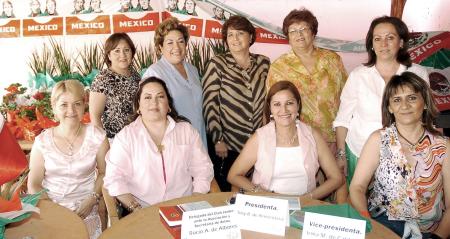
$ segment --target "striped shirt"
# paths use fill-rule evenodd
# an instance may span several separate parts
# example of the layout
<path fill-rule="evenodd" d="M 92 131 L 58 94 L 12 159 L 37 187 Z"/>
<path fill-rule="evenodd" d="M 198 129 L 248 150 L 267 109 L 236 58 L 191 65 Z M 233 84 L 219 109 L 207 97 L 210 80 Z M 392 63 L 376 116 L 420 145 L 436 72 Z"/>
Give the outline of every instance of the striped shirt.
<path fill-rule="evenodd" d="M 265 56 L 256 54 L 250 54 L 250 59 L 251 63 L 249 68 L 243 69 L 239 66 L 231 54 L 229 52 L 212 58 L 208 64 L 205 74 L 202 81 L 203 87 L 203 111 L 207 127 L 207 132 L 211 135 L 213 144 L 220 140 L 225 142 L 229 147 L 230 150 L 240 152 L 243 146 L 250 136 L 257 129 L 262 126 L 263 116 L 263 109 L 266 92 L 265 88 L 267 75 L 270 64 L 269 58 Z"/>

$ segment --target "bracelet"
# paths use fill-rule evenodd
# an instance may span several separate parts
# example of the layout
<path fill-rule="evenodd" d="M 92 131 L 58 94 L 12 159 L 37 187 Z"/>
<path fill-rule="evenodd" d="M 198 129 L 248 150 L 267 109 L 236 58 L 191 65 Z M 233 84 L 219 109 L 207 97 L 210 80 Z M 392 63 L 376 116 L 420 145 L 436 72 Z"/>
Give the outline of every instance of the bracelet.
<path fill-rule="evenodd" d="M 430 233 L 432 234 L 427 238 L 430 239 L 441 239 L 443 238 L 438 235 L 434 233 Z"/>
<path fill-rule="evenodd" d="M 101 195 L 97 193 L 95 191 L 91 193 L 91 196 L 94 197 L 97 203 L 100 201 Z"/>
<path fill-rule="evenodd" d="M 251 192 L 259 192 L 260 190 L 260 186 L 259 185 L 255 185 L 250 191 Z"/>
<path fill-rule="evenodd" d="M 337 155 L 335 155 L 337 159 L 342 160 L 346 159 L 345 157 L 346 155 L 345 150 L 341 149 L 337 149 L 336 154 Z"/>
<path fill-rule="evenodd" d="M 141 208 L 141 206 L 138 202 L 134 201 L 130 202 L 132 203 L 126 208 L 131 212 L 133 212 L 135 209 L 140 208 Z"/>

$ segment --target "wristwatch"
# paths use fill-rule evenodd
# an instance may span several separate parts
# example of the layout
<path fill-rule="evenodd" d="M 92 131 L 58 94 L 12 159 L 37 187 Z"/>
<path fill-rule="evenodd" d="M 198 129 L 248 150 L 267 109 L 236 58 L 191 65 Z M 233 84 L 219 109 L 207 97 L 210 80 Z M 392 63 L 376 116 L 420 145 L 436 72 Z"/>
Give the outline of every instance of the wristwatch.
<path fill-rule="evenodd" d="M 345 154 L 346 156 L 345 150 L 341 149 L 337 149 L 336 154 L 336 158 L 340 160 L 346 160 Z"/>

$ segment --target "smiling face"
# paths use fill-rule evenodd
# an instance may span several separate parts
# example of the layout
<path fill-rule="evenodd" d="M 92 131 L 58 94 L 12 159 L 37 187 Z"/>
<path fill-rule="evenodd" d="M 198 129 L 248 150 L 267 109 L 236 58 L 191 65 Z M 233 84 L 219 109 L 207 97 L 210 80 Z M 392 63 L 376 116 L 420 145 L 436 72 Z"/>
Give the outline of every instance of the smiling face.
<path fill-rule="evenodd" d="M 295 50 L 296 49 L 309 49 L 313 47 L 314 40 L 314 36 L 308 23 L 302 21 L 295 23 L 291 24 L 288 28 L 288 33 L 289 43 L 291 47 Z"/>
<path fill-rule="evenodd" d="M 56 118 L 63 124 L 78 124 L 81 120 L 83 116 L 85 105 L 83 97 L 66 91 L 60 94 L 56 100 L 53 106 L 53 112 Z"/>
<path fill-rule="evenodd" d="M 224 17 L 224 11 L 223 9 L 219 7 L 216 7 L 213 9 L 215 17 L 218 19 L 223 19 Z"/>
<path fill-rule="evenodd" d="M 236 30 L 230 27 L 227 31 L 227 44 L 230 51 L 230 52 L 235 53 L 245 51 L 249 51 L 250 44 L 252 37 L 249 33 L 243 30 Z"/>
<path fill-rule="evenodd" d="M 115 71 L 116 72 L 122 72 L 127 70 L 131 64 L 132 62 L 132 51 L 130 47 L 126 41 L 124 40 L 120 40 L 118 44 L 108 55 L 109 58 L 111 62 L 111 70 Z"/>
<path fill-rule="evenodd" d="M 161 48 L 162 55 L 172 64 L 174 65 L 181 64 L 185 58 L 186 54 L 186 42 L 181 32 L 177 30 L 171 30 L 164 38 L 163 44 Z"/>
<path fill-rule="evenodd" d="M 185 5 L 186 11 L 189 13 L 193 13 L 195 10 L 195 2 L 192 0 L 186 0 Z"/>
<path fill-rule="evenodd" d="M 420 92 L 414 92 L 413 88 L 409 86 L 405 86 L 397 89 L 397 92 L 389 98 L 389 104 L 388 109 L 390 113 L 394 115 L 397 124 L 407 125 L 414 124 L 422 124 L 422 115 L 424 110 L 425 104 L 424 99 Z"/>
<path fill-rule="evenodd" d="M 403 45 L 403 40 L 399 36 L 393 24 L 387 23 L 381 23 L 374 27 L 373 36 L 373 48 L 377 57 L 377 60 L 394 60 L 397 58 L 397 54 L 399 50 Z"/>
<path fill-rule="evenodd" d="M 157 121 L 165 120 L 169 111 L 169 103 L 167 95 L 162 85 L 156 82 L 151 82 L 143 86 L 141 95 L 140 96 L 139 106 L 139 110 L 142 116 L 143 120 L 152 122 Z"/>
<path fill-rule="evenodd" d="M 283 126 L 290 126 L 295 123 L 295 121 L 299 113 L 299 105 L 293 94 L 290 90 L 281 90 L 273 95 L 270 101 L 270 111 L 273 116 L 276 125 Z"/>
<path fill-rule="evenodd" d="M 31 11 L 34 13 L 39 13 L 40 11 L 40 2 L 37 0 L 32 0 L 31 5 Z"/>

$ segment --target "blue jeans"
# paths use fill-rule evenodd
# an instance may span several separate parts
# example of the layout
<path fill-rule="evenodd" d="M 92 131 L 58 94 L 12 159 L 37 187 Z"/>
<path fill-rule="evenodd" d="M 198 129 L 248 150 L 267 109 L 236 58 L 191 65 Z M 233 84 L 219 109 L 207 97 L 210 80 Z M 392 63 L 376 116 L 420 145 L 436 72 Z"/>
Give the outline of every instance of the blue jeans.
<path fill-rule="evenodd" d="M 389 220 L 387 215 L 385 214 L 387 213 L 384 213 L 377 217 L 372 218 L 384 226 L 388 228 L 398 235 L 400 237 L 402 237 L 404 232 L 405 222 L 406 221 L 396 220 Z M 428 238 L 431 234 L 432 233 L 422 233 L 422 237 L 424 238 Z"/>

